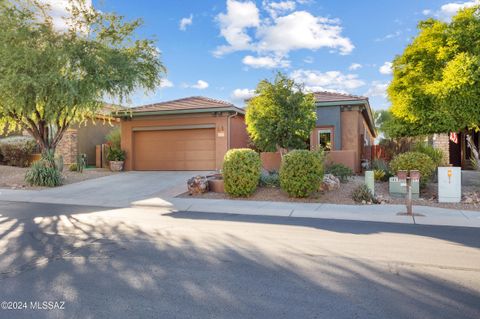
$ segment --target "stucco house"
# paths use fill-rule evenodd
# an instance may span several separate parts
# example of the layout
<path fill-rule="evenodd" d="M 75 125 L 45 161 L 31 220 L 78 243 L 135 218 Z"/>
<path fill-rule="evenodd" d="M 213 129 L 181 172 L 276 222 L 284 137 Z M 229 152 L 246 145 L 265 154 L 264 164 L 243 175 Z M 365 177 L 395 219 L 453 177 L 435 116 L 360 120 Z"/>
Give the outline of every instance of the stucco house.
<path fill-rule="evenodd" d="M 225 101 L 204 97 L 195 96 L 132 108 L 117 116 L 121 119 L 122 148 L 126 153 L 125 170 L 217 170 L 221 169 L 225 153 L 230 149 L 248 147 L 249 139 L 245 124 L 245 110 Z M 357 172 L 361 171 L 361 159 L 369 159 L 370 146 L 376 135 L 373 123 L 373 118 L 367 98 L 328 92 L 316 92 L 315 96 L 317 105 L 317 120 L 316 127 L 311 133 L 310 146 L 315 149 L 319 144 L 328 151 L 327 159 L 332 162 L 343 163 Z"/>
<path fill-rule="evenodd" d="M 120 120 L 111 116 L 112 112 L 119 110 L 119 106 L 114 106 L 106 103 L 103 108 L 97 112 L 94 117 L 81 124 L 75 124 L 68 128 L 61 140 L 57 146 L 57 153 L 63 156 L 64 163 L 68 165 L 76 162 L 76 158 L 78 154 L 87 154 L 87 165 L 96 165 L 96 146 L 99 145 L 104 144 L 106 135 L 119 126 Z"/>
<path fill-rule="evenodd" d="M 317 109 L 317 119 L 316 126 L 311 135 L 310 140 L 310 145 L 312 149 L 320 145 L 327 151 L 327 160 L 334 163 L 341 163 L 351 168 L 356 172 L 360 172 L 362 168 L 361 163 L 365 160 L 371 160 L 371 146 L 373 145 L 376 133 L 372 111 L 367 97 L 328 92 L 314 92 Z"/>
<path fill-rule="evenodd" d="M 244 118 L 245 111 L 228 102 L 205 97 L 196 96 L 142 106 L 133 108 L 121 115 L 122 148 L 126 153 L 125 170 L 219 170 L 222 166 L 224 155 L 229 149 L 247 147 L 248 141 Z"/>

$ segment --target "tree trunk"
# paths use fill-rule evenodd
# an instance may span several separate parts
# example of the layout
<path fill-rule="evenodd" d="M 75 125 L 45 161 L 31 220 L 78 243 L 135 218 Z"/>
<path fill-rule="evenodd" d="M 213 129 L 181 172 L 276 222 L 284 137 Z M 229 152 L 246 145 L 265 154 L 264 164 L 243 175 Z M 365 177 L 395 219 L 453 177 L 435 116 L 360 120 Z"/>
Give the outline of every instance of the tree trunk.
<path fill-rule="evenodd" d="M 466 139 L 471 151 L 471 162 L 475 170 L 476 170 L 480 171 L 480 155 L 479 150 L 475 145 L 474 141 L 471 135 L 467 133 L 466 138 Z"/>

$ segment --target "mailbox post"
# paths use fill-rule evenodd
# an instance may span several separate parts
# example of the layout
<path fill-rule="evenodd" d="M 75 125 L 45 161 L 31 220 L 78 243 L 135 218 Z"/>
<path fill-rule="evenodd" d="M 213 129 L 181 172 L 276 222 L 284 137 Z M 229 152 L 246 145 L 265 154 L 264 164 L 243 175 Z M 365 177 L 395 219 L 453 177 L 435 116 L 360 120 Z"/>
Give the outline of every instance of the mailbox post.
<path fill-rule="evenodd" d="M 409 171 L 403 170 L 397 172 L 398 179 L 401 181 L 401 185 L 406 187 L 407 189 L 406 202 L 406 208 L 407 210 L 406 215 L 411 216 L 413 216 L 412 195 L 412 181 L 417 180 L 417 182 L 420 178 L 420 172 L 417 170 L 411 170 Z"/>

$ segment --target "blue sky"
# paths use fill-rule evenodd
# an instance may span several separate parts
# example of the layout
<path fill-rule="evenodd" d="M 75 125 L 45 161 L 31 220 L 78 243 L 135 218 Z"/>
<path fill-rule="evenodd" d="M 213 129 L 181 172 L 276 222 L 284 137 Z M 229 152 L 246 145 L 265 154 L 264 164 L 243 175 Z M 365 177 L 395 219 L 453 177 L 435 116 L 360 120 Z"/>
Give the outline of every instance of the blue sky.
<path fill-rule="evenodd" d="M 243 106 L 243 99 L 250 96 L 257 83 L 264 78 L 272 78 L 278 69 L 305 84 L 308 90 L 328 90 L 368 96 L 374 109 L 386 109 L 389 105 L 384 93 L 391 76 L 388 63 L 401 52 L 415 34 L 418 21 L 433 16 L 447 21 L 458 8 L 475 4 L 476 0 L 455 2 L 434 0 L 428 1 L 409 0 L 397 1 L 366 0 L 362 1 L 290 0 L 262 1 L 164 0 L 160 1 L 142 0 L 93 0 L 94 7 L 103 11 L 115 11 L 128 19 L 143 18 L 144 24 L 139 32 L 141 36 L 153 37 L 162 53 L 162 59 L 168 70 L 164 84 L 154 92 L 147 95 L 140 91 L 133 95 L 130 105 L 139 105 L 196 95 L 228 100 L 239 106 Z"/>

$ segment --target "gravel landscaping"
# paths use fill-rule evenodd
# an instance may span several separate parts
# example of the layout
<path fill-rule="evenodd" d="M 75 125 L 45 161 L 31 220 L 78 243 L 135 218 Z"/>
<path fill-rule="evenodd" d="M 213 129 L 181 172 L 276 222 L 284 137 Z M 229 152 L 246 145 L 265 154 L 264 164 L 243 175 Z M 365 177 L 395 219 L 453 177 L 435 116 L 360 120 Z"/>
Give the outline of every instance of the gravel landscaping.
<path fill-rule="evenodd" d="M 28 168 L 15 167 L 11 166 L 0 165 L 0 188 L 19 189 L 40 189 L 43 187 L 32 187 L 25 183 L 24 178 L 26 172 Z M 85 169 L 83 173 L 73 172 L 66 170 L 62 173 L 64 177 L 63 184 L 70 184 L 86 180 L 93 179 L 110 175 L 117 174 L 107 169 L 89 168 L 90 169 Z"/>
<path fill-rule="evenodd" d="M 307 198 L 293 198 L 278 188 L 264 187 L 259 187 L 254 194 L 250 197 L 233 198 L 224 193 L 219 193 L 209 192 L 197 195 L 191 195 L 187 192 L 178 196 L 189 198 L 193 197 L 197 198 L 214 199 L 250 200 L 265 201 L 296 202 L 319 203 L 344 204 L 352 205 L 356 204 L 351 197 L 353 190 L 357 187 L 363 184 L 364 176 L 357 176 L 350 179 L 349 182 L 341 184 L 339 189 L 333 191 L 317 192 Z M 470 203 L 465 202 L 466 196 L 461 203 L 438 203 L 436 199 L 437 187 L 436 183 L 430 183 L 425 190 L 422 191 L 421 198 L 413 201 L 414 205 L 429 206 L 454 209 L 471 210 L 480 211 L 480 187 L 466 186 L 462 187 L 463 194 L 474 198 L 474 202 Z M 376 195 L 380 198 L 384 204 L 405 204 L 405 200 L 401 198 L 390 198 L 388 190 L 388 182 L 376 182 Z"/>

